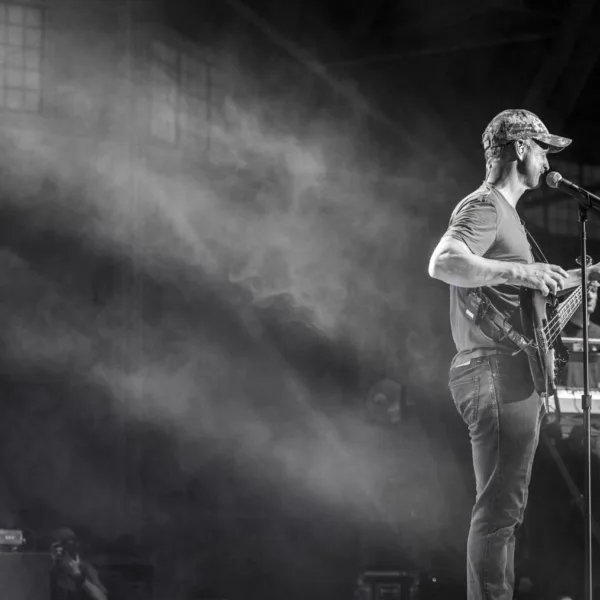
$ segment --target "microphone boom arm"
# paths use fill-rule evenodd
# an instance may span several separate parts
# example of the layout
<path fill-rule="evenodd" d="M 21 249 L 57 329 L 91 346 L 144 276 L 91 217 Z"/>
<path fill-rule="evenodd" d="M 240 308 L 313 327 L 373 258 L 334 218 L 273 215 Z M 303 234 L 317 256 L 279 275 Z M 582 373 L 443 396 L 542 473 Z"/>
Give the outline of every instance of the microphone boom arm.
<path fill-rule="evenodd" d="M 561 190 L 578 201 L 582 205 L 586 208 L 600 211 L 600 197 L 577 185 L 568 180 L 564 179 L 557 171 L 550 171 L 546 177 L 546 181 L 549 187 Z"/>

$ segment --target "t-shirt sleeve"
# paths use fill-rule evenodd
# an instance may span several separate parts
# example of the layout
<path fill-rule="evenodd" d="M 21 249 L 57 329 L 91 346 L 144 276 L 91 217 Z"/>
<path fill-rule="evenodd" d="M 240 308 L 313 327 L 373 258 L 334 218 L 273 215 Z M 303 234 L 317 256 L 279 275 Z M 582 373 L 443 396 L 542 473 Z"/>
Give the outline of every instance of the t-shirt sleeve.
<path fill-rule="evenodd" d="M 483 256 L 495 241 L 497 229 L 497 214 L 495 206 L 490 201 L 473 200 L 464 204 L 452 218 L 445 235 L 464 242 L 475 255 Z"/>

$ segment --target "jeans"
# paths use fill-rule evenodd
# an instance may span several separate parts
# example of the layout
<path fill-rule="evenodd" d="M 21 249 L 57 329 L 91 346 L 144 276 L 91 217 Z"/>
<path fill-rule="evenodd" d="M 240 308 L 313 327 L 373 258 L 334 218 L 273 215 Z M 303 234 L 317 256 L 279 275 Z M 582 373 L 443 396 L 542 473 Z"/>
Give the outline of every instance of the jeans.
<path fill-rule="evenodd" d="M 541 422 L 545 412 L 543 402 L 534 389 L 527 358 L 521 354 L 515 356 L 499 355 L 471 359 L 470 364 L 451 368 L 449 385 L 457 410 L 469 429 L 476 485 L 476 500 L 473 508 L 467 546 L 467 600 L 509 600 L 513 599 L 515 533 L 523 520 L 534 456 L 538 443 Z"/>

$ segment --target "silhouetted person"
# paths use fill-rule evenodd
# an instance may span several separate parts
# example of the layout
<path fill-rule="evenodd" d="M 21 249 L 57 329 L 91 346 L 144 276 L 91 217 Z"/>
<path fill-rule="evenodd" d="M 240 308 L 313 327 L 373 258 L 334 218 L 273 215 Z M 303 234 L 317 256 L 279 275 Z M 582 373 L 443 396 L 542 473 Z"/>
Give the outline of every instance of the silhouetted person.
<path fill-rule="evenodd" d="M 107 600 L 107 591 L 101 582 L 97 571 L 91 564 L 81 558 L 79 541 L 71 529 L 66 528 L 54 531 L 51 551 L 53 562 L 51 573 L 51 600 Z"/>

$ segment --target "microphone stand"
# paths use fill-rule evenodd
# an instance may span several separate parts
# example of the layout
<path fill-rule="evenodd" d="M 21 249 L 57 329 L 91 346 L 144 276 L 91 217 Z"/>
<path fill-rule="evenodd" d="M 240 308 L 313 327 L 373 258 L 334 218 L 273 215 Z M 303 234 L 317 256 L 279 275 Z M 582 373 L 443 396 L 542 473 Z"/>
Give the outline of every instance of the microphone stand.
<path fill-rule="evenodd" d="M 581 307 L 583 318 L 583 385 L 582 406 L 584 422 L 585 475 L 584 496 L 585 532 L 585 563 L 584 596 L 585 600 L 592 600 L 593 588 L 592 549 L 592 522 L 591 483 L 591 399 L 589 387 L 589 333 L 587 307 L 587 292 L 588 282 L 587 269 L 588 265 L 587 254 L 587 240 L 586 227 L 588 206 L 583 205 L 580 201 L 579 208 L 581 254 L 580 266 L 581 270 L 581 279 L 582 301 Z"/>
<path fill-rule="evenodd" d="M 583 328 L 583 384 L 582 407 L 584 422 L 585 471 L 584 505 L 585 521 L 585 583 L 584 600 L 592 600 L 593 588 L 592 533 L 591 472 L 591 400 L 589 388 L 589 327 L 587 311 L 587 287 L 588 283 L 587 270 L 588 266 L 586 229 L 587 211 L 592 208 L 600 212 L 600 197 L 564 179 L 560 174 L 554 172 L 549 174 L 546 181 L 550 187 L 561 189 L 579 201 L 579 208 L 581 255 L 580 263 L 581 274 Z"/>

